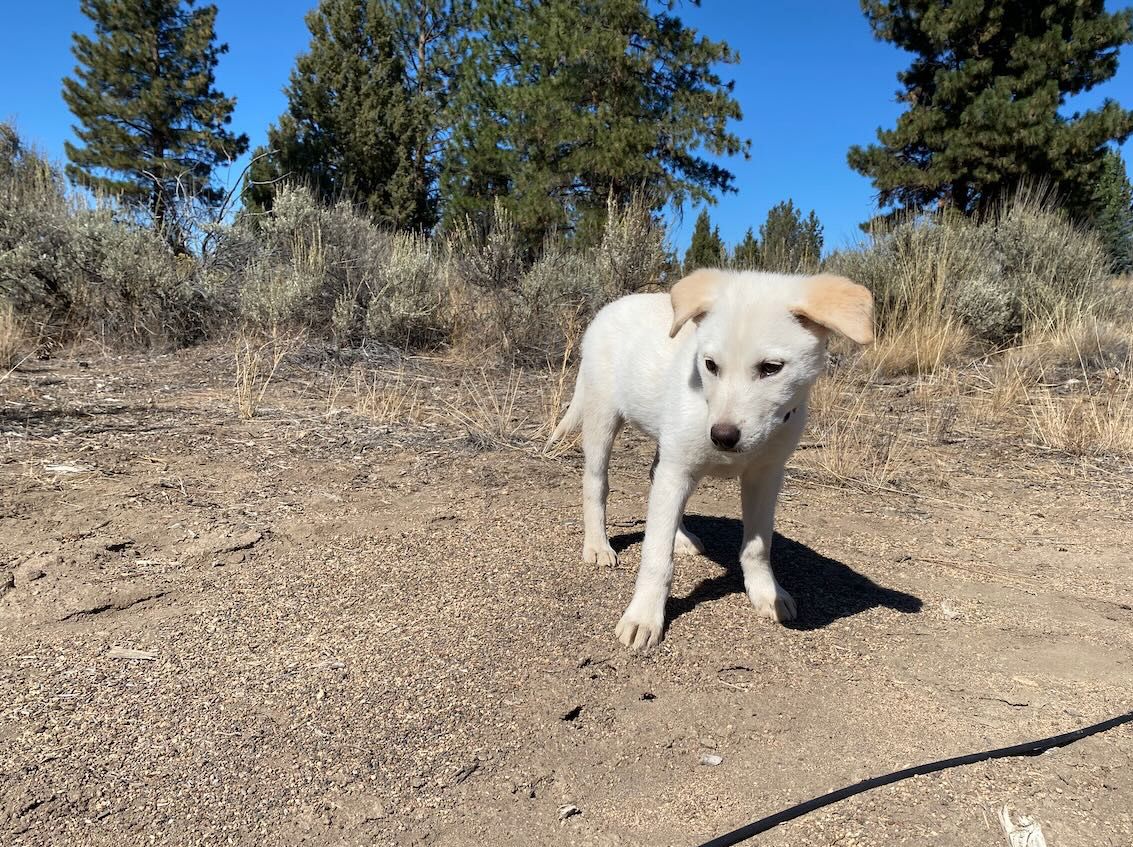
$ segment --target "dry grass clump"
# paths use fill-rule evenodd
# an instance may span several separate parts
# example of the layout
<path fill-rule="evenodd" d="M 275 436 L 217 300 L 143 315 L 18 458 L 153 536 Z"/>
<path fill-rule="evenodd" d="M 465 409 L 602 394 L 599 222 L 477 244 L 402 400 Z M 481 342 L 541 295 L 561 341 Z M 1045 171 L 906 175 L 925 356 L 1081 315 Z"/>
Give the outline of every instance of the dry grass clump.
<path fill-rule="evenodd" d="M 869 286 L 876 298 L 879 343 L 868 355 L 877 370 L 888 373 L 929 373 L 944 365 L 957 364 L 984 350 L 1016 345 L 1023 339 L 1064 335 L 1122 313 L 1108 274 L 1109 261 L 1104 248 L 1094 234 L 1081 230 L 1035 192 L 1022 192 L 977 219 L 945 214 L 919 217 L 876 230 L 862 247 L 830 256 L 827 267 Z M 1096 351 L 1103 356 L 1121 356 L 1123 351 L 1107 348 Z"/>
<path fill-rule="evenodd" d="M 811 393 L 808 433 L 793 460 L 794 464 L 825 482 L 868 490 L 888 487 L 907 456 L 908 440 L 895 418 L 878 401 L 877 395 L 862 390 L 863 374 L 854 367 L 838 368 L 817 383 Z"/>
<path fill-rule="evenodd" d="M 1003 352 L 1003 357 L 1013 365 L 1036 379 L 1041 378 L 1046 371 L 1060 368 L 1081 373 L 1122 367 L 1133 355 L 1133 321 L 1123 327 L 1114 322 L 1091 315 L 1075 315 L 1044 331 L 1031 333 L 1022 337 L 1018 345 Z"/>
<path fill-rule="evenodd" d="M 1104 455 L 1133 456 L 1133 393 L 1127 384 L 1122 390 L 1103 394 L 1076 395 L 1068 397 L 1059 397 L 1048 391 L 1040 394 L 1032 400 L 1030 430 L 1034 442 L 1041 446 L 1073 455 Z"/>
<path fill-rule="evenodd" d="M 297 338 L 280 336 L 264 339 L 241 333 L 234 346 L 234 399 L 237 412 L 241 418 L 248 419 L 254 418 L 260 409 L 267 391 L 283 361 L 296 349 L 300 342 Z"/>
<path fill-rule="evenodd" d="M 1067 379 L 1053 375 L 1027 392 L 1026 405 L 1030 436 L 1037 445 L 1074 455 L 1102 455 L 1133 457 L 1133 359 L 1127 359 L 1122 365 L 1091 372 L 1083 369 L 1078 376 Z"/>
<path fill-rule="evenodd" d="M 465 377 L 460 384 L 455 398 L 443 401 L 443 412 L 452 425 L 463 430 L 469 444 L 477 449 L 524 446 L 530 443 L 530 438 L 523 434 L 531 427 L 532 421 L 523 403 L 522 372 L 513 367 L 503 380 L 483 370 L 478 375 Z"/>
<path fill-rule="evenodd" d="M 33 352 L 34 342 L 28 329 L 27 322 L 18 318 L 13 307 L 0 305 L 0 381 L 5 380 L 18 365 Z"/>
<path fill-rule="evenodd" d="M 395 369 L 369 370 L 355 365 L 347 374 L 332 379 L 327 401 L 327 414 L 332 415 L 342 411 L 349 411 L 379 425 L 392 426 L 420 424 L 432 417 L 432 410 L 423 395 L 422 380 L 409 375 L 403 365 Z"/>
<path fill-rule="evenodd" d="M 897 325 L 878 337 L 875 343 L 861 352 L 858 365 L 860 369 L 880 375 L 909 375 L 933 373 L 949 365 L 954 365 L 970 357 L 973 345 L 971 334 L 958 320 L 947 316 L 938 316 L 933 319 L 913 320 Z"/>

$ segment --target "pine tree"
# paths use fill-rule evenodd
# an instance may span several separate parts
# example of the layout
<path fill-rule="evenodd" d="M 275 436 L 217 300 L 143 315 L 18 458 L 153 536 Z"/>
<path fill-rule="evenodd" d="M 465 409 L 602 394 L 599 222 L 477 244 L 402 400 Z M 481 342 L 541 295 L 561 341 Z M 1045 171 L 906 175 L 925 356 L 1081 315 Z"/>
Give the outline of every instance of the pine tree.
<path fill-rule="evenodd" d="M 731 258 L 731 265 L 738 270 L 753 270 L 760 267 L 760 246 L 753 233 L 752 229 L 748 228 L 742 241 L 736 245 Z"/>
<path fill-rule="evenodd" d="M 818 269 L 823 244 L 822 227 L 813 209 L 805 219 L 789 199 L 770 208 L 765 222 L 760 228 L 760 265 L 763 270 L 784 273 L 814 272 Z"/>
<path fill-rule="evenodd" d="M 1111 78 L 1116 71 L 1119 47 L 1133 41 L 1133 10 L 1106 13 L 1103 0 L 996 0 L 942 3 L 931 0 L 862 0 L 862 6 L 876 37 L 914 54 L 912 65 L 898 76 L 903 88 L 896 97 L 908 107 L 893 129 L 878 131 L 879 145 L 849 149 L 849 166 L 874 181 L 880 206 L 919 210 L 939 205 L 970 213 L 1026 180 L 1055 184 L 1068 209 L 1080 217 L 1089 217 L 1093 184 L 1099 179 L 1107 142 L 1126 139 L 1133 130 L 1133 114 L 1108 99 L 1101 108 L 1065 117 L 1059 113 L 1067 98 Z"/>
<path fill-rule="evenodd" d="M 537 3 L 508 0 L 481 0 L 476 5 L 467 61 L 463 63 L 454 96 L 455 131 L 446 152 L 441 188 L 446 218 L 450 223 L 487 212 L 498 195 L 514 215 L 527 244 L 539 244 L 548 232 L 557 230 L 587 241 L 599 235 L 609 199 L 624 205 L 635 192 L 644 192 L 655 206 L 709 200 L 715 192 L 732 190 L 733 174 L 699 153 L 701 148 L 716 157 L 746 152 L 748 145 L 729 131 L 729 122 L 740 117 L 740 108 L 714 66 L 738 60 L 727 45 L 700 37 L 670 13 L 671 3 L 655 13 L 647 0 L 547 0 Z"/>
<path fill-rule="evenodd" d="M 444 141 L 450 132 L 449 100 L 454 76 L 462 58 L 462 46 L 471 12 L 471 0 L 404 0 L 390 3 L 396 42 L 405 66 L 411 173 L 408 186 L 418 206 L 418 224 L 430 228 L 439 217 L 439 179 Z"/>
<path fill-rule="evenodd" d="M 213 168 L 244 153 L 248 137 L 227 130 L 236 101 L 216 90 L 214 72 L 219 58 L 228 47 L 215 41 L 216 6 L 194 7 L 192 0 L 82 0 L 80 10 L 94 22 L 94 35 L 73 34 L 73 52 L 78 62 L 74 75 L 63 80 L 63 98 L 80 123 L 73 128 L 81 144 L 65 143 L 68 177 L 89 189 L 117 196 L 128 205 L 147 210 L 156 228 L 176 247 L 183 249 L 188 227 L 185 212 L 193 202 L 214 208 L 224 196 L 212 181 Z"/>
<path fill-rule="evenodd" d="M 1114 272 L 1120 274 L 1133 273 L 1133 187 L 1130 183 L 1125 163 L 1120 152 L 1109 150 L 1104 157 L 1102 175 L 1095 188 L 1093 203 L 1095 211 L 1093 221 L 1112 259 Z"/>
<path fill-rule="evenodd" d="M 684 273 L 687 274 L 699 268 L 710 268 L 721 267 L 727 263 L 726 250 L 720 237 L 718 228 L 712 229 L 708 211 L 705 209 L 698 215 L 689 247 L 686 253 L 684 261 Z"/>
<path fill-rule="evenodd" d="M 420 0 L 416 3 L 396 3 L 391 0 L 324 0 L 306 16 L 311 38 L 308 51 L 298 58 L 287 88 L 288 110 L 268 131 L 268 147 L 259 150 L 246 186 L 245 205 L 253 209 L 269 209 L 275 189 L 283 178 L 305 183 L 324 201 L 348 199 L 365 209 L 377 221 L 401 228 L 430 229 L 436 218 L 437 139 L 445 123 L 441 116 L 450 73 L 445 45 L 451 40 L 455 2 Z"/>

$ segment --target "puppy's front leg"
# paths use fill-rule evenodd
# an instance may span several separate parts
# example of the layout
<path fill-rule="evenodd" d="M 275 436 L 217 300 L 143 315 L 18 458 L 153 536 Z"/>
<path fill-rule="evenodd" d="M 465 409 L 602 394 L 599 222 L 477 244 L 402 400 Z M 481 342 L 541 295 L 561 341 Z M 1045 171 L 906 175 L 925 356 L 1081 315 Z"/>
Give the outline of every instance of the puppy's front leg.
<path fill-rule="evenodd" d="M 741 479 L 744 534 L 741 561 L 746 591 L 751 602 L 759 614 L 780 622 L 794 619 L 797 613 L 795 600 L 776 581 L 770 563 L 770 551 L 773 535 L 774 513 L 777 498 L 783 479 L 783 468 L 762 468 L 748 471 Z"/>
<path fill-rule="evenodd" d="M 625 646 L 637 649 L 652 647 L 660 641 L 663 633 L 665 607 L 672 580 L 674 543 L 683 510 L 696 482 L 685 467 L 662 462 L 656 467 L 649 499 L 642 555 L 633 598 L 616 627 L 615 634 Z"/>

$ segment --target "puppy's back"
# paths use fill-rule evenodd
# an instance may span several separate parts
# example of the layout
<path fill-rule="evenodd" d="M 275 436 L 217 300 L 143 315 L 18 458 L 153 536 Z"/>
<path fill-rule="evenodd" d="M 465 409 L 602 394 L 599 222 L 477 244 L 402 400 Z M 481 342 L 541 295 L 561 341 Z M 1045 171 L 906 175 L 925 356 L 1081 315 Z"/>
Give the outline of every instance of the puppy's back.
<path fill-rule="evenodd" d="M 604 402 L 612 404 L 624 417 L 649 432 L 661 418 L 660 407 L 665 401 L 667 382 L 674 358 L 692 334 L 691 324 L 674 338 L 668 337 L 672 321 L 672 306 L 668 293 L 644 293 L 625 296 L 605 306 L 595 317 L 583 338 L 581 370 L 589 389 L 604 396 Z"/>

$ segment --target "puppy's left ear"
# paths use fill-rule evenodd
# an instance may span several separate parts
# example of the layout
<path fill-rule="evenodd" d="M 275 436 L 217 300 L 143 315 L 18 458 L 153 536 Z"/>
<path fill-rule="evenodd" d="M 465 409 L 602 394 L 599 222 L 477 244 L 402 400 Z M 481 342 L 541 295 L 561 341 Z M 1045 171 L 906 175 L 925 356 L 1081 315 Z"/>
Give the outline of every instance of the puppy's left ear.
<path fill-rule="evenodd" d="M 673 311 L 673 322 L 669 336 L 674 338 L 688 320 L 698 320 L 709 311 L 715 301 L 718 289 L 724 275 L 719 269 L 701 268 L 684 277 L 672 286 L 670 294 Z"/>
<path fill-rule="evenodd" d="M 861 345 L 871 344 L 874 339 L 873 324 L 873 297 L 868 289 L 844 277 L 830 274 L 822 274 L 805 279 L 803 283 L 803 301 L 790 310 L 795 315 L 838 333 Z"/>

